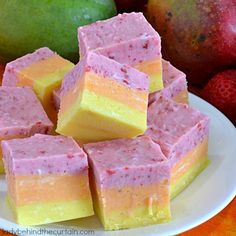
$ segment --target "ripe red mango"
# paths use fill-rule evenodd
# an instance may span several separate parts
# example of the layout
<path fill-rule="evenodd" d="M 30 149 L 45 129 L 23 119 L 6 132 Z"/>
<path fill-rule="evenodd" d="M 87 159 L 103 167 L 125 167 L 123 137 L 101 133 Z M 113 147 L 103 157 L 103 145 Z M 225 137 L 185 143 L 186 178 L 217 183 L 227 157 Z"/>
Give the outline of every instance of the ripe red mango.
<path fill-rule="evenodd" d="M 176 67 L 182 70 L 187 74 L 189 82 L 195 85 L 203 85 L 216 73 L 224 69 L 236 66 L 236 0 L 167 0 L 163 1 L 157 0 L 149 0 L 147 8 L 147 17 L 154 27 L 160 34 L 162 38 L 162 49 L 163 55 L 166 59 L 171 61 Z"/>
<path fill-rule="evenodd" d="M 139 1 L 135 0 L 115 0 L 117 7 L 118 12 L 126 12 L 137 11 L 141 11 L 143 10 L 145 5 L 148 1 L 149 0 L 137 0 Z"/>

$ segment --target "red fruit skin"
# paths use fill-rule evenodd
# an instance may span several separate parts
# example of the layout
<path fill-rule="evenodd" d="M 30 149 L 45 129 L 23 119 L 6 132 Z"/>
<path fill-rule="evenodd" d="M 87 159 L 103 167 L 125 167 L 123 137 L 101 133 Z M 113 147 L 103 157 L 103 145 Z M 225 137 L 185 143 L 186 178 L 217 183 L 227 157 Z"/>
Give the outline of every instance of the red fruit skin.
<path fill-rule="evenodd" d="M 0 86 L 2 82 L 3 72 L 4 74 L 5 65 L 1 64 L 0 65 Z"/>
<path fill-rule="evenodd" d="M 219 73 L 211 79 L 205 87 L 202 92 L 202 97 L 212 104 L 220 110 L 232 121 L 235 126 L 236 124 L 236 70 L 227 70 L 220 73 Z"/>
<path fill-rule="evenodd" d="M 149 20 L 162 37 L 162 50 L 163 56 L 178 68 L 184 71 L 187 75 L 188 80 L 192 85 L 203 86 L 212 76 L 226 68 L 231 68 L 236 66 L 236 0 L 167 0 L 163 1 L 157 0 L 149 0 L 147 7 L 147 16 Z"/>
<path fill-rule="evenodd" d="M 149 0 L 115 0 L 117 7 L 117 9 L 119 13 L 135 11 L 141 11 L 143 10 L 145 5 L 148 1 Z"/>

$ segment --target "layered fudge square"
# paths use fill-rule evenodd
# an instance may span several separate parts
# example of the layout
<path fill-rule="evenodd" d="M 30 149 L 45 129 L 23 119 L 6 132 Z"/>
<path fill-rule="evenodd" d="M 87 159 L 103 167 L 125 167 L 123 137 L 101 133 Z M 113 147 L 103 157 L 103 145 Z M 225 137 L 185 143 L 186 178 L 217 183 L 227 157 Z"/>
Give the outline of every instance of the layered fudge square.
<path fill-rule="evenodd" d="M 84 142 L 99 141 L 117 138 L 130 138 L 144 133 L 146 129 L 147 106 L 148 100 L 148 88 L 149 80 L 146 74 L 140 72 L 130 67 L 117 62 L 101 55 L 91 52 L 89 52 L 64 78 L 60 92 L 60 110 L 58 115 L 57 132 L 64 135 L 76 138 L 76 140 Z"/>
<path fill-rule="evenodd" d="M 2 141 L 2 145 L 4 164 L 6 171 L 6 175 L 8 190 L 8 196 L 9 202 L 16 216 L 17 223 L 21 225 L 37 225 L 83 217 L 93 215 L 93 211 L 91 195 L 89 187 L 88 174 L 88 167 L 87 156 L 73 139 L 62 136 L 54 136 L 38 134 L 27 138 Z"/>
<path fill-rule="evenodd" d="M 171 198 L 173 198 L 192 182 L 192 180 L 208 165 L 208 145 L 209 123 L 209 118 L 200 112 L 190 107 L 186 104 L 177 103 L 169 99 L 161 97 L 148 107 L 148 128 L 145 134 L 153 139 L 153 141 L 159 144 L 166 157 L 170 160 L 171 166 Z"/>
<path fill-rule="evenodd" d="M 162 58 L 162 62 L 163 78 L 164 87 L 165 88 L 160 91 L 149 94 L 149 105 L 156 100 L 161 96 L 168 98 L 170 98 L 177 102 L 182 103 L 188 103 L 188 96 L 187 83 L 186 76 L 184 73 L 173 66 L 167 61 L 163 59 Z"/>
<path fill-rule="evenodd" d="M 44 47 L 39 49 L 32 53 L 26 55 L 11 62 L 7 64 L 4 74 L 2 84 L 4 86 L 28 86 L 32 87 L 42 104 L 50 119 L 55 123 L 57 118 L 57 114 L 53 104 L 52 95 L 53 90 L 61 85 L 61 82 L 64 76 L 69 70 L 73 68 L 74 64 L 67 60 L 61 57 L 52 51 L 48 48 Z"/>
<path fill-rule="evenodd" d="M 36 133 L 50 133 L 52 129 L 53 125 L 51 121 L 48 118 L 42 106 L 34 93 L 30 88 L 26 87 L 0 87 L 0 140 L 7 140 L 9 139 L 27 137 L 33 135 Z M 0 149 L 0 173 L 3 173 L 4 171 L 2 159 L 1 148 Z"/>
<path fill-rule="evenodd" d="M 145 18 L 142 13 L 123 13 L 107 20 L 99 21 L 89 25 L 83 26 L 78 28 L 78 37 L 80 52 L 80 56 L 83 57 L 90 51 L 94 51 L 117 61 L 123 64 L 127 64 L 149 75 L 150 79 L 150 84 L 149 88 L 150 92 L 154 92 L 163 89 L 162 75 L 161 52 L 161 41 L 159 35 L 152 27 Z"/>
<path fill-rule="evenodd" d="M 164 222 L 170 220 L 170 195 L 169 191 L 170 179 L 170 169 L 169 162 L 162 152 L 159 146 L 148 137 L 142 136 L 134 139 L 118 139 L 110 141 L 101 142 L 86 144 L 84 148 L 88 155 L 89 159 L 89 163 L 92 170 L 91 183 L 91 187 L 93 194 L 94 207 L 106 231 L 140 226 Z"/>

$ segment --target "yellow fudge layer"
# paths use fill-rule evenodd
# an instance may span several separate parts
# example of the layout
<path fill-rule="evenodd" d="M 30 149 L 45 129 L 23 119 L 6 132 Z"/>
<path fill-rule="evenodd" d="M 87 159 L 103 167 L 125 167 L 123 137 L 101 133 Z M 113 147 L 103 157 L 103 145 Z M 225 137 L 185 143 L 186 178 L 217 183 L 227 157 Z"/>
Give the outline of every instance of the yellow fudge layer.
<path fill-rule="evenodd" d="M 28 86 L 32 87 L 40 100 L 42 104 L 50 119 L 54 122 L 56 122 L 56 111 L 52 99 L 52 91 L 60 86 L 65 74 L 71 69 L 75 66 L 70 62 L 57 55 L 56 55 L 45 59 L 47 60 L 42 60 L 27 67 L 20 71 L 17 76 L 18 81 L 17 86 Z"/>
<path fill-rule="evenodd" d="M 127 87 L 120 83 L 108 78 L 101 77 L 91 72 L 86 73 L 82 79 L 76 83 L 75 88 L 72 88 L 67 94 L 63 96 L 63 105 L 61 108 L 61 112 L 66 111 L 77 99 L 84 89 L 88 90 L 97 94 L 117 101 L 132 108 L 136 109 L 142 112 L 147 109 L 147 91 L 141 91 Z"/>
<path fill-rule="evenodd" d="M 2 157 L 2 150 L 0 145 L 0 174 L 3 174 L 5 172 L 4 167 L 4 165 Z M 0 140 L 1 142 L 1 138 Z"/>
<path fill-rule="evenodd" d="M 110 99 L 106 97 L 100 96 L 90 91 L 84 90 L 80 98 L 65 112 L 61 114 L 61 110 L 59 113 L 58 120 L 57 132 L 64 135 L 71 136 L 79 140 L 86 141 L 95 141 L 118 138 L 131 138 L 143 134 L 146 129 L 146 112 L 141 112 L 133 109 L 120 103 Z"/>
<path fill-rule="evenodd" d="M 69 201 L 81 199 L 89 199 L 92 206 L 91 194 L 89 189 L 88 176 L 80 175 L 38 175 L 22 176 L 18 176 L 8 175 L 8 190 L 11 197 L 17 207 L 29 204 L 49 202 Z"/>
<path fill-rule="evenodd" d="M 169 201 L 170 201 L 169 189 L 169 185 L 168 181 L 163 181 L 163 183 L 157 184 L 153 184 L 142 186 L 130 186 L 124 187 L 120 189 L 116 188 L 108 188 L 101 190 L 95 187 L 95 183 L 91 183 L 92 187 L 93 195 L 94 206 L 95 210 L 99 217 L 103 225 L 106 230 L 111 230 L 134 227 L 158 223 L 165 222 L 169 220 L 171 216 L 170 213 Z"/>
<path fill-rule="evenodd" d="M 179 103 L 183 103 L 188 104 L 188 91 L 186 90 L 181 91 L 179 94 L 178 94 L 172 98 L 175 102 Z"/>
<path fill-rule="evenodd" d="M 170 210 L 169 206 L 167 206 L 163 208 L 159 208 L 157 204 L 151 207 L 152 208 L 143 207 L 130 210 L 129 214 L 125 213 L 121 211 L 113 212 L 109 214 L 106 215 L 106 219 L 105 220 L 101 218 L 100 218 L 105 230 L 114 230 L 132 228 L 145 226 L 155 224 L 165 223 L 169 221 L 170 221 Z"/>
<path fill-rule="evenodd" d="M 82 199 L 70 201 L 58 201 L 43 203 L 39 203 L 41 202 L 26 205 L 18 207 L 16 207 L 10 197 L 8 197 L 9 203 L 14 212 L 17 224 L 22 225 L 30 226 L 31 225 L 38 225 L 68 220 L 73 219 L 90 216 L 94 214 L 90 199 Z"/>
<path fill-rule="evenodd" d="M 205 139 L 192 150 L 188 152 L 185 156 L 181 158 L 179 162 L 178 162 L 172 167 L 171 174 L 171 199 L 178 195 L 178 194 L 186 188 L 203 169 L 208 165 L 209 161 L 207 157 L 208 143 L 208 138 L 206 137 Z"/>
<path fill-rule="evenodd" d="M 171 199 L 175 198 L 178 194 L 182 192 L 185 188 L 189 186 L 194 179 L 207 167 L 209 163 L 209 160 L 206 155 L 205 157 L 204 157 L 195 164 L 197 165 L 191 168 L 182 176 L 173 184 L 171 184 L 170 189 L 171 195 Z"/>
<path fill-rule="evenodd" d="M 0 157 L 0 174 L 2 174 L 6 171 L 4 171 L 4 167 L 2 157 Z"/>
<path fill-rule="evenodd" d="M 85 142 L 94 141 L 125 137 L 130 138 L 144 133 L 146 129 L 146 110 L 148 98 L 147 92 L 132 89 L 109 79 L 99 77 L 91 73 L 89 73 L 77 83 L 74 89 L 63 96 L 61 100 L 61 105 L 58 118 L 57 132 L 64 135 L 68 135 Z"/>
<path fill-rule="evenodd" d="M 160 58 L 157 59 L 143 62 L 136 65 L 133 67 L 135 68 L 142 72 L 146 74 L 150 77 L 149 91 L 150 93 L 158 91 L 164 88 L 162 77 L 162 59 Z"/>

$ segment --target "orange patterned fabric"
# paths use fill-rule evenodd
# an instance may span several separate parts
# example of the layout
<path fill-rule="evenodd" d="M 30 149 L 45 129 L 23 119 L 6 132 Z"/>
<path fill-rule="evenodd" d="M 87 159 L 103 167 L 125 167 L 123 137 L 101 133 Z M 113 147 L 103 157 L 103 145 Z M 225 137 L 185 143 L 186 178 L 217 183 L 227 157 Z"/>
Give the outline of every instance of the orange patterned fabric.
<path fill-rule="evenodd" d="M 13 234 L 7 232 L 2 230 L 0 230 L 0 235 L 3 236 L 12 236 Z"/>

